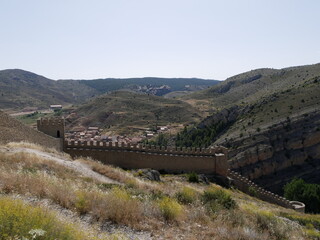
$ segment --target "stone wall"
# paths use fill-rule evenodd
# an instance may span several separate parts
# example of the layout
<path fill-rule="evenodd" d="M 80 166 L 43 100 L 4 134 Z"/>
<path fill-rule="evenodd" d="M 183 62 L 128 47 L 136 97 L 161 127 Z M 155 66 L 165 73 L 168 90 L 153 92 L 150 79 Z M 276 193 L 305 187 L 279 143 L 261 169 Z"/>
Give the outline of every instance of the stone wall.
<path fill-rule="evenodd" d="M 72 142 L 64 142 L 64 151 L 68 153 L 73 157 L 90 157 L 105 163 L 129 169 L 150 168 L 164 171 L 170 173 L 178 173 L 193 172 L 207 174 L 215 173 L 226 177 L 229 166 L 227 159 L 227 148 L 219 147 L 213 149 L 185 148 L 163 148 L 152 146 L 148 146 L 124 144 L 100 142 Z"/>
<path fill-rule="evenodd" d="M 303 203 L 299 202 L 291 202 L 288 200 L 280 196 L 269 191 L 267 191 L 248 179 L 240 175 L 239 173 L 229 170 L 228 175 L 232 180 L 233 185 L 239 189 L 240 190 L 248 194 L 270 203 L 279 205 L 283 207 L 288 208 L 295 209 L 296 211 L 303 212 L 305 211 L 305 206 Z"/>
<path fill-rule="evenodd" d="M 42 118 L 39 120 L 37 120 L 37 129 L 42 132 L 50 136 L 55 138 L 59 138 L 64 139 L 65 126 L 64 119 L 60 118 L 49 118 L 51 119 L 46 118 Z"/>

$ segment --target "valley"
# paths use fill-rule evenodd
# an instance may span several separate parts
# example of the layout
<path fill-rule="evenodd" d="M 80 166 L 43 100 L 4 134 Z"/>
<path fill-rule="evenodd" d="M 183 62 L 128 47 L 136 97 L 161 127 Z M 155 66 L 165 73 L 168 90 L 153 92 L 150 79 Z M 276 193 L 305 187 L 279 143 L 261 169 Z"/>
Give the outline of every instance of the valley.
<path fill-rule="evenodd" d="M 236 190 L 222 189 L 226 193 L 211 193 L 215 194 L 226 194 L 236 201 L 237 208 L 229 208 L 220 203 L 216 206 L 204 201 L 207 192 L 220 191 L 221 187 L 217 185 L 207 187 L 205 183 L 188 183 L 188 173 L 171 175 L 161 175 L 162 180 L 160 184 L 141 180 L 142 170 L 132 170 L 125 172 L 119 169 L 113 169 L 84 158 L 68 163 L 68 157 L 47 156 L 62 148 L 60 140 L 46 135 L 27 126 L 35 127 L 36 121 L 40 118 L 64 117 L 66 125 L 66 138 L 69 142 L 68 148 L 70 152 L 84 152 L 83 148 L 90 146 L 95 151 L 111 151 L 121 152 L 117 156 L 123 164 L 122 155 L 130 156 L 141 164 L 143 158 L 136 155 L 140 151 L 151 159 L 160 159 L 162 154 L 168 157 L 168 164 L 171 155 L 183 159 L 189 154 L 191 159 L 195 157 L 204 158 L 199 153 L 207 154 L 207 148 L 214 150 L 217 145 L 228 148 L 228 165 L 230 169 L 227 177 L 237 182 L 237 174 L 241 174 L 242 181 L 251 184 L 257 184 L 273 193 L 261 190 L 266 196 L 283 195 L 283 187 L 297 176 L 309 183 L 319 184 L 320 154 L 320 64 L 278 69 L 259 69 L 240 74 L 219 82 L 196 79 L 170 79 L 150 78 L 132 79 L 64 80 L 54 81 L 29 72 L 18 70 L 8 70 L 0 71 L 1 97 L 0 128 L 1 134 L 0 141 L 3 161 L 9 158 L 6 154 L 14 155 L 23 150 L 36 155 L 43 162 L 54 159 L 65 167 L 81 170 L 84 176 L 80 184 L 84 189 L 74 191 L 75 186 L 68 185 L 71 196 L 69 200 L 57 199 L 44 189 L 39 191 L 56 204 L 71 211 L 112 222 L 111 226 L 117 228 L 119 223 L 128 226 L 131 230 L 122 230 L 130 240 L 130 233 L 137 237 L 137 231 L 143 230 L 142 235 L 147 239 L 160 239 L 165 230 L 165 239 L 170 238 L 175 233 L 185 236 L 182 229 L 192 226 L 192 221 L 202 226 L 198 231 L 195 226 L 185 233 L 192 239 L 199 231 L 205 232 L 206 239 L 210 239 L 209 226 L 219 226 L 217 219 L 228 226 L 229 230 L 245 236 L 245 231 L 241 230 L 242 223 L 236 221 L 237 231 L 229 220 L 220 218 L 232 211 L 248 219 L 256 231 L 262 233 L 256 219 L 266 215 L 256 209 L 262 207 L 273 218 L 301 219 L 305 215 L 268 204 L 254 198 L 261 195 L 249 189 L 243 189 L 249 196 Z M 124 204 L 132 204 L 142 210 L 142 203 L 133 199 L 143 197 L 148 208 L 144 211 L 134 212 L 126 207 L 126 213 L 112 213 L 111 208 L 104 216 L 97 215 L 94 207 L 87 202 L 78 203 L 82 195 L 99 201 L 100 197 L 110 200 L 119 199 L 118 193 L 125 198 Z M 178 209 L 173 218 L 163 215 L 160 202 L 165 198 Z M 277 229 L 279 235 L 287 239 L 297 234 L 306 237 L 305 225 L 301 223 L 299 233 L 289 229 L 287 223 L 281 226 L 287 229 L 285 233 Z M 143 224 L 135 224 L 131 219 L 118 216 L 129 213 L 155 227 L 150 228 Z M 192 192 L 192 203 L 184 203 L 178 196 L 184 191 Z M 99 198 L 96 193 L 91 193 L 87 188 L 98 189 L 101 183 L 108 185 Z M 17 186 L 6 183 L 9 193 L 16 191 L 27 194 Z M 318 235 L 317 214 L 316 217 L 308 216 L 308 221 L 315 225 L 314 230 Z M 167 221 L 178 222 L 182 228 L 165 227 Z M 215 176 L 210 180 L 228 188 L 228 184 Z M 205 217 L 199 219 L 191 211 L 193 206 Z M 62 105 L 62 109 L 48 109 L 51 104 Z M 275 239 L 271 232 L 265 231 L 266 239 Z M 28 194 L 39 194 L 29 186 Z M 11 142 L 29 141 L 17 146 Z M 113 234 L 100 229 L 98 234 Z M 155 222 L 160 216 L 161 222 Z M 217 218 L 212 218 L 213 211 Z M 48 183 L 52 180 L 42 179 Z M 43 171 L 36 166 L 38 172 Z M 184 190 L 186 185 L 190 190 Z"/>

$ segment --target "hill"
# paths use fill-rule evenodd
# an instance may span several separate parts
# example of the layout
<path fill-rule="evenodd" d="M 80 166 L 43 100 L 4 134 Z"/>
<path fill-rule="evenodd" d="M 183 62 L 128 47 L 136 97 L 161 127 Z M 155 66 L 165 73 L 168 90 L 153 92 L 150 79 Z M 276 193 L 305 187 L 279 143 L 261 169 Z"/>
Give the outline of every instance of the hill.
<path fill-rule="evenodd" d="M 100 95 L 104 93 L 121 89 L 126 89 L 134 91 L 149 91 L 149 93 L 156 95 L 162 95 L 168 92 L 182 90 L 191 92 L 204 89 L 217 83 L 219 81 L 196 79 L 185 79 L 145 78 L 119 79 L 78 80 L 61 80 L 55 81 L 30 72 L 18 69 L 0 70 L 0 109 L 21 109 L 25 108 L 46 109 L 52 104 L 60 104 L 64 105 L 84 103 L 89 98 Z"/>
<path fill-rule="evenodd" d="M 97 93 L 95 90 L 77 82 L 63 82 L 51 80 L 39 75 L 19 69 L 15 69 L 13 70 L 6 70 L 0 71 L 0 109 L 12 109 L 35 108 L 41 108 L 39 109 L 48 108 L 52 104 L 67 104 L 81 102 Z"/>
<path fill-rule="evenodd" d="M 260 69 L 241 74 L 230 78 L 223 82 L 205 91 L 182 97 L 186 101 L 193 104 L 203 102 L 202 108 L 214 107 L 213 113 L 194 128 L 180 136 L 179 145 L 187 144 L 210 145 L 220 144 L 230 148 L 230 162 L 233 169 L 240 172 L 245 176 L 256 181 L 271 190 L 281 194 L 283 185 L 298 175 L 308 182 L 320 183 L 318 174 L 320 155 L 320 134 L 319 130 L 320 108 L 320 64 L 288 68 L 279 70 L 271 69 Z"/>
<path fill-rule="evenodd" d="M 15 142 L 26 141 L 32 143 L 38 144 L 42 146 L 50 147 L 60 149 L 60 144 L 59 139 L 55 139 L 45 134 L 27 126 L 23 124 L 19 121 L 11 117 L 5 113 L 0 110 L 0 144 L 5 144 L 11 142 Z"/>
<path fill-rule="evenodd" d="M 69 127 L 82 126 L 95 126 L 126 135 L 137 131 L 144 128 L 153 128 L 156 126 L 190 124 L 194 124 L 200 120 L 202 115 L 197 109 L 184 102 L 173 99 L 167 99 L 153 95 L 141 94 L 125 91 L 119 91 L 97 97 L 73 109 L 67 120 L 71 122 Z"/>
<path fill-rule="evenodd" d="M 320 64 L 313 64 L 315 65 L 310 65 L 286 68 L 277 70 L 278 69 L 258 69 L 247 72 L 231 77 L 220 83 L 206 90 L 188 95 L 182 98 L 192 104 L 203 105 L 205 109 L 212 108 L 219 109 L 229 107 L 235 105 L 247 105 L 260 100 L 261 98 L 269 96 L 275 93 L 279 93 L 285 91 L 301 84 L 306 80 L 311 79 L 320 75 Z"/>
<path fill-rule="evenodd" d="M 297 212 L 264 202 L 233 189 L 226 189 L 213 183 L 190 183 L 186 175 L 161 175 L 161 182 L 150 181 L 140 176 L 143 171 L 129 172 L 93 161 L 89 159 L 76 159 L 72 160 L 66 155 L 59 154 L 35 145 L 10 144 L 5 146 L 0 145 L 0 159 L 1 163 L 0 176 L 0 189 L 2 193 L 0 197 L 0 219 L 2 223 L 0 230 L 0 235 L 15 238 L 30 237 L 34 234 L 44 240 L 51 239 L 68 239 L 73 240 L 96 239 L 140 239 L 144 240 L 173 239 L 250 239 L 254 240 L 301 239 L 316 239 L 319 235 L 320 220 L 319 215 L 311 215 Z"/>

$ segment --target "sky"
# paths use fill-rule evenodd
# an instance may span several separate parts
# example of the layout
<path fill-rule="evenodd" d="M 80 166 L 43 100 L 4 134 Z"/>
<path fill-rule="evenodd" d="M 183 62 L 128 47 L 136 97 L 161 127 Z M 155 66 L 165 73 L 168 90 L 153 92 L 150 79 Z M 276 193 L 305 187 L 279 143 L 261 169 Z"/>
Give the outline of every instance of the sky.
<path fill-rule="evenodd" d="M 193 77 L 223 80 L 236 74 L 258 68 L 280 68 L 292 66 L 320 63 L 320 0 L 314 0 L 112 0 L 0 0 L 0 70 L 17 68 L 27 70 L 54 79 L 79 79 L 143 77 L 151 76 L 158 77 Z"/>

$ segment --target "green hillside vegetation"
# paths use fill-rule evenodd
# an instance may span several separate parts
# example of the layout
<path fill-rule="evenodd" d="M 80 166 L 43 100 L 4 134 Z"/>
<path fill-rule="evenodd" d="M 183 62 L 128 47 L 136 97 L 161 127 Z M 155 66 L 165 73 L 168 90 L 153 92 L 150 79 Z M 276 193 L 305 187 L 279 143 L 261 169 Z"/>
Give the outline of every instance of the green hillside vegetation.
<path fill-rule="evenodd" d="M 137 131 L 142 128 L 154 128 L 157 126 L 186 124 L 194 124 L 200 120 L 202 115 L 199 111 L 188 104 L 182 101 L 144 94 L 140 94 L 124 91 L 119 91 L 98 97 L 80 106 L 72 111 L 76 114 L 70 119 L 72 127 L 80 125 L 85 126 L 96 126 L 120 133 L 127 134 Z"/>
<path fill-rule="evenodd" d="M 249 111 L 239 117 L 237 121 L 229 128 L 225 134 L 221 136 L 220 141 L 222 141 L 226 138 L 231 139 L 248 136 L 257 132 L 264 130 L 281 121 L 288 121 L 290 126 L 290 119 L 299 116 L 303 116 L 315 111 L 319 113 L 320 99 L 320 77 L 312 77 L 314 78 L 307 79 L 286 90 L 280 91 L 269 96 L 261 99 L 254 104 L 252 106 Z"/>
<path fill-rule="evenodd" d="M 295 201 L 299 201 L 305 203 L 306 205 L 306 210 L 307 212 L 316 213 L 320 213 L 320 185 L 318 184 L 311 184 L 307 183 L 302 179 L 294 179 L 284 187 L 284 196 L 288 199 Z"/>
<path fill-rule="evenodd" d="M 311 65 L 287 68 L 278 70 L 274 69 L 259 69 L 244 73 L 231 77 L 224 81 L 206 90 L 182 97 L 185 100 L 193 104 L 201 103 L 206 105 L 207 108 L 219 109 L 229 107 L 233 105 L 237 105 L 252 104 L 264 97 L 290 89 L 304 82 L 305 80 L 320 76 L 320 64 L 314 64 L 316 65 Z"/>
<path fill-rule="evenodd" d="M 35 231 L 43 235 L 40 239 L 126 239 L 128 233 L 141 232 L 149 235 L 148 239 L 200 239 L 231 239 L 274 240 L 309 239 L 315 239 L 319 238 L 320 222 L 319 215 L 310 215 L 297 212 L 264 202 L 233 189 L 226 189 L 214 184 L 190 183 L 185 175 L 161 175 L 162 182 L 153 182 L 139 178 L 133 173 L 96 162 L 89 159 L 77 159 L 73 161 L 84 163 L 97 173 L 102 174 L 114 180 L 117 184 L 106 184 L 89 177 L 84 177 L 74 170 L 69 169 L 46 158 L 41 154 L 22 152 L 15 152 L 15 148 L 37 149 L 44 153 L 49 151 L 51 155 L 57 158 L 63 157 L 65 162 L 72 161 L 66 155 L 58 154 L 34 145 L 20 145 L 16 143 L 0 147 L 14 152 L 0 152 L 0 159 L 1 165 L 0 176 L 2 196 L 0 200 L 0 214 L 2 239 L 18 239 L 31 236 Z M 106 223 L 112 228 L 119 229 L 117 236 L 110 236 L 104 227 Z M 84 229 L 76 224 L 79 219 L 87 219 L 90 215 L 91 219 Z M 34 208 L 31 204 L 45 199 L 46 204 Z M 60 215 L 64 212 L 72 212 L 72 219 Z M 15 200 L 12 194 L 19 194 L 20 200 Z M 30 203 L 25 202 L 30 198 L 35 200 Z M 49 212 L 46 207 L 55 206 Z"/>

